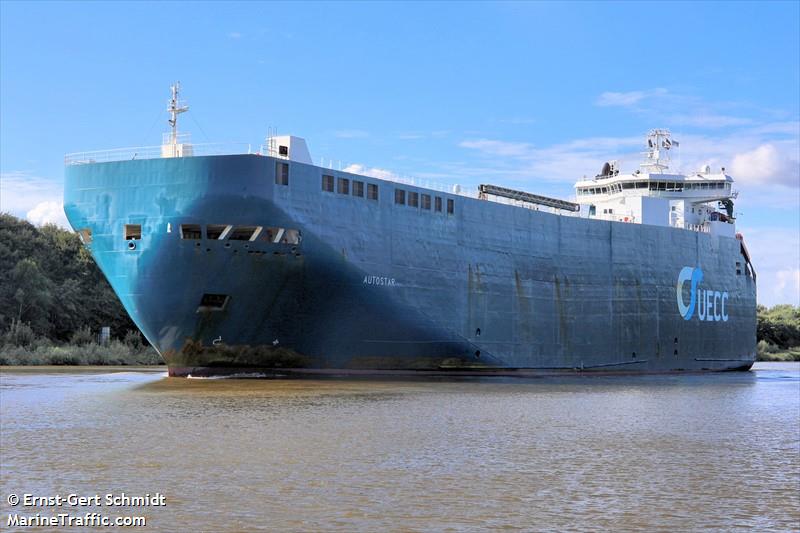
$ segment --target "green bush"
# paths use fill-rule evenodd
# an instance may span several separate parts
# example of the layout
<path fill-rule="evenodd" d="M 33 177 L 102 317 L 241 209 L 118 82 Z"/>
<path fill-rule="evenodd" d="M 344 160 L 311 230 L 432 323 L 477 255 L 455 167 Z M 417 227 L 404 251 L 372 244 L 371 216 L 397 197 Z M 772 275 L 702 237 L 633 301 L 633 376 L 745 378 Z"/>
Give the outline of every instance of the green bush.
<path fill-rule="evenodd" d="M 72 334 L 70 338 L 70 343 L 74 345 L 83 346 L 87 345 L 91 343 L 95 340 L 91 330 L 88 326 L 84 326 L 79 329 Z"/>
<path fill-rule="evenodd" d="M 12 319 L 9 328 L 3 336 L 3 340 L 7 343 L 18 346 L 29 346 L 35 342 L 36 336 L 29 324 L 16 320 Z"/>

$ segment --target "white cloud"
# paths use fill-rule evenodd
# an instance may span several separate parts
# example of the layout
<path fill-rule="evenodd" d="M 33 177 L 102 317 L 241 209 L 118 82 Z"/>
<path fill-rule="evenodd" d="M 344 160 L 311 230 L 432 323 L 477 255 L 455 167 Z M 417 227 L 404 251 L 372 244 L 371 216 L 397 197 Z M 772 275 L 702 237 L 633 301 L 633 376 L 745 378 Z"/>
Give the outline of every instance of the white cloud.
<path fill-rule="evenodd" d="M 795 305 L 800 305 L 800 234 L 797 230 L 792 230 L 779 227 L 767 227 L 757 228 L 739 227 L 740 231 L 744 237 L 744 241 L 749 251 L 757 274 L 758 302 L 769 307 L 777 304 L 788 303 Z"/>
<path fill-rule="evenodd" d="M 239 32 L 230 32 L 228 35 L 229 38 L 234 39 L 240 39 L 242 36 L 243 35 Z"/>
<path fill-rule="evenodd" d="M 598 106 L 605 107 L 632 107 L 648 98 L 666 96 L 669 92 L 663 88 L 657 88 L 652 90 L 642 91 L 643 90 L 624 92 L 603 92 L 594 103 Z"/>
<path fill-rule="evenodd" d="M 777 281 L 773 292 L 778 294 L 778 299 L 792 304 L 796 306 L 800 306 L 800 268 L 780 270 L 776 272 Z"/>
<path fill-rule="evenodd" d="M 730 128 L 755 125 L 757 121 L 753 117 L 731 115 L 725 111 L 730 109 L 757 111 L 763 115 L 763 110 L 757 110 L 751 105 L 742 102 L 710 101 L 692 95 L 672 92 L 664 88 L 624 92 L 604 92 L 596 99 L 595 104 L 600 107 L 616 107 L 625 108 L 651 123 L 676 126 L 683 126 L 706 129 Z"/>
<path fill-rule="evenodd" d="M 54 224 L 66 229 L 71 229 L 64 212 L 63 205 L 61 201 L 46 201 L 40 203 L 25 214 L 28 221 L 38 226 L 49 224 Z"/>
<path fill-rule="evenodd" d="M 351 164 L 342 170 L 345 172 L 388 180 L 397 180 L 398 175 L 389 170 L 373 167 L 369 167 L 359 164 Z"/>
<path fill-rule="evenodd" d="M 745 125 L 752 124 L 752 120 L 747 118 L 737 117 L 711 113 L 709 112 L 697 112 L 699 113 L 688 115 L 678 115 L 672 117 L 672 123 L 677 124 L 711 129 Z"/>
<path fill-rule="evenodd" d="M 0 212 L 8 212 L 19 217 L 24 217 L 26 213 L 42 202 L 49 201 L 61 202 L 63 195 L 63 185 L 57 181 L 37 176 L 27 171 L 13 171 L 0 174 Z"/>
<path fill-rule="evenodd" d="M 368 132 L 362 130 L 352 129 L 348 129 L 344 130 L 339 130 L 334 132 L 334 135 L 339 138 L 365 138 L 369 136 Z"/>
<path fill-rule="evenodd" d="M 630 106 L 636 104 L 645 97 L 645 93 L 642 91 L 632 91 L 630 92 L 605 92 L 600 95 L 596 101 L 596 105 L 601 106 Z"/>
<path fill-rule="evenodd" d="M 779 150 L 780 145 L 772 143 L 763 144 L 752 150 L 737 154 L 733 157 L 731 168 L 733 174 L 743 181 L 760 184 L 767 183 L 773 183 L 795 188 L 800 187 L 800 161 L 791 158 L 787 150 Z"/>
<path fill-rule="evenodd" d="M 534 148 L 532 144 L 521 142 L 513 142 L 485 139 L 478 139 L 476 140 L 466 140 L 459 143 L 459 147 L 474 149 L 480 152 L 493 156 L 525 158 L 531 156 L 534 152 Z"/>
<path fill-rule="evenodd" d="M 518 181 L 532 178 L 544 180 L 574 183 L 584 175 L 599 171 L 604 162 L 610 160 L 633 159 L 636 155 L 635 149 L 643 142 L 641 138 L 633 137 L 594 137 L 575 140 L 546 147 L 537 147 L 529 143 L 484 139 L 462 141 L 458 146 L 475 150 L 479 155 L 491 158 L 497 169 L 494 173 L 502 175 L 505 179 L 514 178 Z"/>

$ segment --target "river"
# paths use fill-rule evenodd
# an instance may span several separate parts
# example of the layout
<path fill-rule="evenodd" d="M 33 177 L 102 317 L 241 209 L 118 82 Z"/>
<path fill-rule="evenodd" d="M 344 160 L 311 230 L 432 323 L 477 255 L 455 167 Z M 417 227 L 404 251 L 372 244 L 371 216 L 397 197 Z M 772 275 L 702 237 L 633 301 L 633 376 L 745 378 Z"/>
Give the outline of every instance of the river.
<path fill-rule="evenodd" d="M 3 368 L 0 376 L 0 528 L 5 530 L 10 516 L 100 513 L 107 516 L 140 515 L 147 519 L 142 531 L 378 531 L 465 531 L 506 528 L 524 530 L 796 530 L 800 529 L 800 363 L 758 363 L 751 372 L 640 376 L 576 376 L 529 379 L 366 380 L 350 379 L 169 379 L 163 369 Z M 165 495 L 161 506 L 58 505 L 9 505 L 9 496 L 122 495 Z"/>

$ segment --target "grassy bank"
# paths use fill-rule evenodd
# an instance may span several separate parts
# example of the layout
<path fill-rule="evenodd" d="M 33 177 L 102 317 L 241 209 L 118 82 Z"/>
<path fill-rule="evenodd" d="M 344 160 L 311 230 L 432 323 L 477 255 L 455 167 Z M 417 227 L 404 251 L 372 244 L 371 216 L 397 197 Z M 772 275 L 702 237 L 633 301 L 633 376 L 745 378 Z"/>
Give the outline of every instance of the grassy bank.
<path fill-rule="evenodd" d="M 21 366 L 34 365 L 161 365 L 163 361 L 156 351 L 150 346 L 133 347 L 115 339 L 106 344 L 91 343 L 80 345 L 40 343 L 29 346 L 22 346 L 4 345 L 0 346 L 0 365 L 17 365 Z"/>
<path fill-rule="evenodd" d="M 788 348 L 783 348 L 760 339 L 757 345 L 757 361 L 778 361 L 782 362 L 789 361 L 800 361 L 800 346 L 796 346 Z"/>
<path fill-rule="evenodd" d="M 28 324 L 13 321 L 10 327 L 0 338 L 0 365 L 154 365 L 163 364 L 162 359 L 155 350 L 144 342 L 138 331 L 129 330 L 122 339 L 111 338 L 104 342 L 98 342 L 98 338 L 88 327 L 77 330 L 70 338 L 69 342 L 58 342 L 36 334 Z"/>

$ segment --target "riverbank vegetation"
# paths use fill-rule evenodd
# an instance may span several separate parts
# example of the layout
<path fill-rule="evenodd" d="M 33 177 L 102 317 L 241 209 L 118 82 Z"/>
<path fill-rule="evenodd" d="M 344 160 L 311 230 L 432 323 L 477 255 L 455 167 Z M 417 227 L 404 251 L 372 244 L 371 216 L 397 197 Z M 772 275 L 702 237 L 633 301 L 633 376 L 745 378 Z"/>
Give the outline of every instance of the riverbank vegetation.
<path fill-rule="evenodd" d="M 76 234 L 53 225 L 38 227 L 8 214 L 0 213 L 0 364 L 159 364 L 161 360 L 156 351 L 144 341 L 103 275 Z M 110 335 L 106 338 L 100 337 L 102 327 L 108 327 Z"/>
<path fill-rule="evenodd" d="M 50 225 L 38 227 L 8 214 L 0 213 L 0 365 L 51 364 L 162 364 L 161 358 L 142 338 L 108 283 L 75 233 Z M 769 309 L 758 305 L 757 344 L 758 359 L 764 361 L 800 361 L 800 308 L 789 305 L 778 305 Z M 100 330 L 107 326 L 111 334 L 106 338 L 100 338 Z"/>
<path fill-rule="evenodd" d="M 800 361 L 800 307 L 784 304 L 769 308 L 759 305 L 757 309 L 757 356 L 759 361 Z"/>

